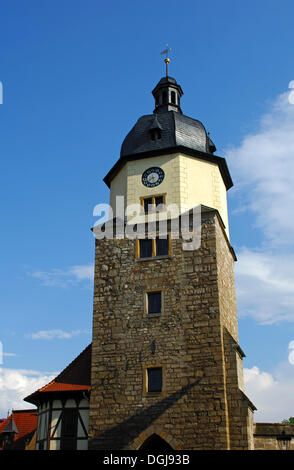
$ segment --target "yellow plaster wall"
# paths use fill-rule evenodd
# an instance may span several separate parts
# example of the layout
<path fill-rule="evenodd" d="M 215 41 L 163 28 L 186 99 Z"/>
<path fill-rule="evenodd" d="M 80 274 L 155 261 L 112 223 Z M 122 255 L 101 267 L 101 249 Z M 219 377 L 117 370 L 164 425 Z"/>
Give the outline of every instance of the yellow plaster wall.
<path fill-rule="evenodd" d="M 126 201 L 127 195 L 127 183 L 128 181 L 127 168 L 128 170 L 127 163 L 113 179 L 111 182 L 110 191 L 110 205 L 114 212 L 114 216 L 115 214 L 115 200 L 116 196 L 124 196 Z"/>
<path fill-rule="evenodd" d="M 229 231 L 227 205 L 226 188 L 221 175 L 218 165 L 213 163 L 204 161 L 199 159 L 187 156 L 183 156 L 187 170 L 186 171 L 187 176 L 186 183 L 185 193 L 187 193 L 188 205 L 191 207 L 201 204 L 214 208 L 218 210 L 225 225 L 227 234 L 229 237 Z"/>
<path fill-rule="evenodd" d="M 156 194 L 166 194 L 166 205 L 177 204 L 182 212 L 200 204 L 217 209 L 219 212 L 226 227 L 227 234 L 229 237 L 226 188 L 221 176 L 218 165 L 216 164 L 182 154 L 167 155 L 145 158 L 127 162 L 116 177 L 112 180 L 110 202 L 115 216 L 115 197 L 122 194 L 125 198 L 125 205 L 140 203 L 140 197 L 144 197 Z M 143 185 L 141 180 L 142 174 L 145 170 L 153 166 L 162 168 L 165 173 L 165 177 L 163 181 L 159 186 L 152 188 L 148 188 Z"/>

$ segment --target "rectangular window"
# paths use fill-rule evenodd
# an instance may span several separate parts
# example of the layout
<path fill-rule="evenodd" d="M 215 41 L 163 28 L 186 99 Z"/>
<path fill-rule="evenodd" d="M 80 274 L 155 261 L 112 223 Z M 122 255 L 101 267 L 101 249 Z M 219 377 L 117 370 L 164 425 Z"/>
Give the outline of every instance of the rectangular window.
<path fill-rule="evenodd" d="M 162 294 L 161 290 L 156 292 L 147 292 L 147 313 L 150 314 L 157 314 L 161 313 L 162 309 Z"/>
<path fill-rule="evenodd" d="M 168 255 L 169 253 L 169 242 L 168 238 L 164 239 L 156 238 L 156 256 L 164 255 Z"/>
<path fill-rule="evenodd" d="M 144 209 L 144 213 L 147 214 L 151 212 L 159 212 L 163 210 L 164 206 L 166 203 L 166 194 L 161 194 L 163 195 L 156 195 L 152 196 L 144 197 L 141 198 L 141 203 Z"/>
<path fill-rule="evenodd" d="M 140 249 L 139 252 L 140 254 L 140 258 L 152 257 L 153 241 L 152 239 L 140 239 L 139 242 Z"/>
<path fill-rule="evenodd" d="M 160 367 L 154 367 L 152 368 L 147 368 L 147 389 L 148 393 L 155 392 L 161 392 L 162 390 L 162 368 Z"/>
<path fill-rule="evenodd" d="M 162 256 L 171 255 L 171 240 L 170 235 L 167 235 L 167 238 L 162 239 L 158 237 L 151 239 L 136 239 L 136 258 L 149 258 L 158 256 Z"/>

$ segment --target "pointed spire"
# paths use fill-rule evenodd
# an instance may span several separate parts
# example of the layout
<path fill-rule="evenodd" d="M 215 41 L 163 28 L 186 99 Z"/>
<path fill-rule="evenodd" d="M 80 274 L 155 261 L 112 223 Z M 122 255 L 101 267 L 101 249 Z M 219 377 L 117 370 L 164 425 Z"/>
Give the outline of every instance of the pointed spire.
<path fill-rule="evenodd" d="M 166 77 L 168 77 L 168 65 L 170 62 L 170 58 L 168 56 L 169 51 L 171 51 L 171 48 L 168 47 L 168 44 L 166 44 L 166 49 L 161 52 L 161 55 L 166 54 L 166 59 L 165 57 L 164 61 L 166 65 Z"/>

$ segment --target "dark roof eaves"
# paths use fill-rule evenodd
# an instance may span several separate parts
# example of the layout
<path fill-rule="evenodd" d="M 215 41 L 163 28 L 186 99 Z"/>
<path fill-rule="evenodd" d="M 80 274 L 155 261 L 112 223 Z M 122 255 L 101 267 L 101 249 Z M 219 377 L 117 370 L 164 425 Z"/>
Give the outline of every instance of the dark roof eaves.
<path fill-rule="evenodd" d="M 38 390 L 34 392 L 30 395 L 25 398 L 24 397 L 24 401 L 31 403 L 37 406 L 38 406 L 42 400 L 42 402 L 50 400 L 77 397 L 86 395 L 90 393 L 90 390 L 84 390 L 78 389 L 80 390 L 66 390 L 44 391 L 40 391 Z"/>
<path fill-rule="evenodd" d="M 132 154 L 125 155 L 120 158 L 106 175 L 103 180 L 109 188 L 112 180 L 124 164 L 128 161 L 138 160 L 145 157 L 159 156 L 165 154 L 182 152 L 190 156 L 214 163 L 217 163 L 220 169 L 221 174 L 227 190 L 231 188 L 233 184 L 225 158 L 221 157 L 211 154 L 206 153 L 183 146 L 176 146 L 167 148 L 154 150 Z"/>

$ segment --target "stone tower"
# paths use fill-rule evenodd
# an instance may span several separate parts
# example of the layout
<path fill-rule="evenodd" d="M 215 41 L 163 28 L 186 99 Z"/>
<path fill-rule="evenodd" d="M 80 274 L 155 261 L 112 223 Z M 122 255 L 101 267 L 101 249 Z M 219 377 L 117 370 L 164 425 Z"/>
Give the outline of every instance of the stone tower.
<path fill-rule="evenodd" d="M 114 232 L 112 237 L 96 236 L 95 267 L 89 441 L 89 449 L 249 449 L 253 448 L 253 405 L 244 394 L 242 359 L 244 355 L 239 345 L 234 277 L 234 263 L 236 259 L 229 237 L 226 191 L 233 185 L 225 159 L 215 155 L 216 149 L 201 121 L 183 115 L 180 103 L 183 91 L 174 78 L 167 76 L 162 78 L 152 92 L 155 99 L 154 114 L 141 116 L 122 144 L 120 158 L 104 179 L 110 190 L 110 201 L 113 211 Z M 201 237 L 199 244 L 192 249 L 186 249 L 181 230 L 175 236 L 172 223 L 185 213 L 190 222 L 196 206 L 201 209 L 200 225 Z M 126 236 L 126 230 L 131 223 L 134 204 L 141 208 L 136 213 L 136 229 L 141 228 L 138 238 Z M 166 234 L 162 235 L 159 224 L 161 220 L 166 220 Z M 147 222 L 151 217 L 153 222 L 151 234 Z M 170 209 L 178 207 L 178 214 Z"/>

